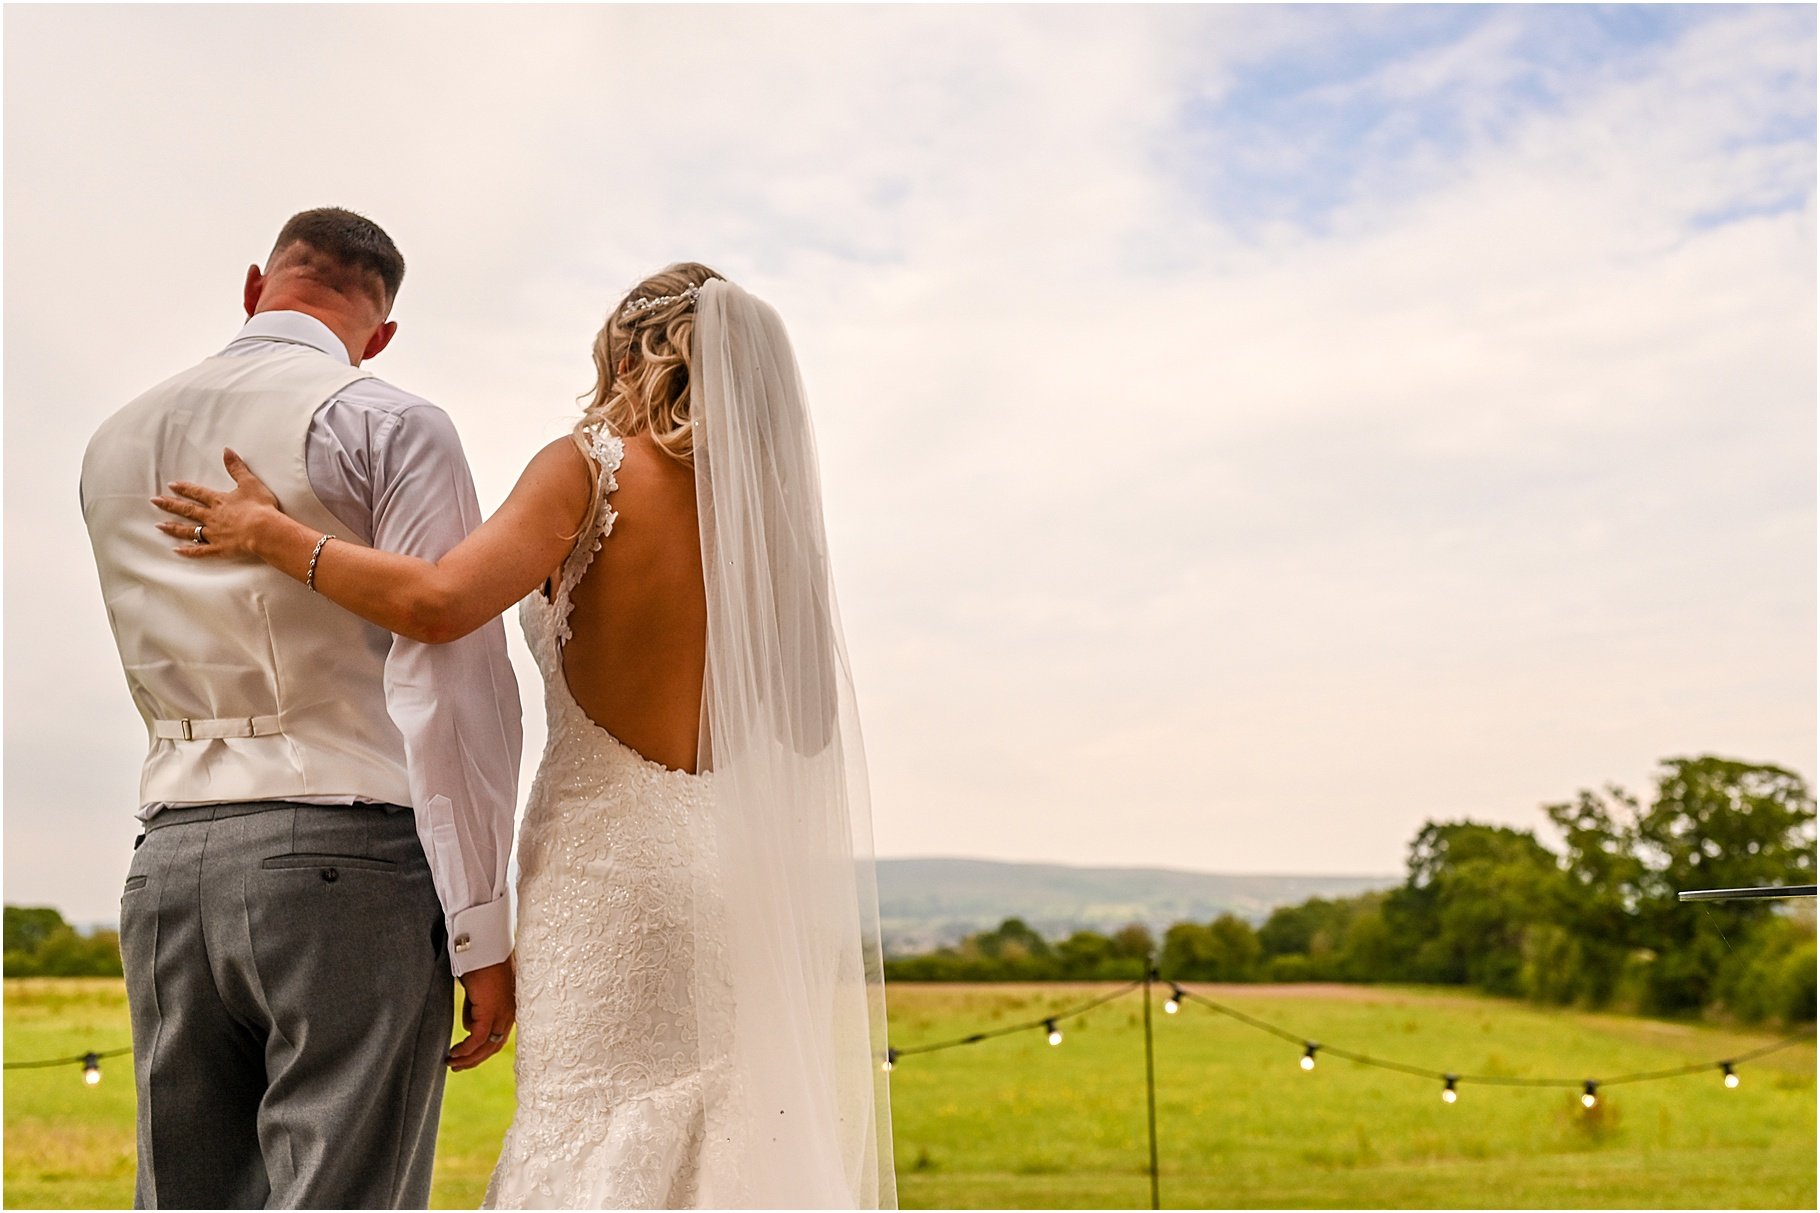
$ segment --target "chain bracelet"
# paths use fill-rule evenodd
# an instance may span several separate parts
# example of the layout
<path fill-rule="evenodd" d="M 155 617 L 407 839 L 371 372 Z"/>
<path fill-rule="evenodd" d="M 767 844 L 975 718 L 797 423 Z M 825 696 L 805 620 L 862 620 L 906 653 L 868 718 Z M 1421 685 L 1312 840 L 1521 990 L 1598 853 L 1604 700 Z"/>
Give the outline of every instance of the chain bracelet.
<path fill-rule="evenodd" d="M 306 586 L 310 591 L 315 592 L 314 579 L 320 554 L 327 542 L 338 537 L 332 534 L 325 534 L 317 541 L 311 557 L 306 575 Z"/>

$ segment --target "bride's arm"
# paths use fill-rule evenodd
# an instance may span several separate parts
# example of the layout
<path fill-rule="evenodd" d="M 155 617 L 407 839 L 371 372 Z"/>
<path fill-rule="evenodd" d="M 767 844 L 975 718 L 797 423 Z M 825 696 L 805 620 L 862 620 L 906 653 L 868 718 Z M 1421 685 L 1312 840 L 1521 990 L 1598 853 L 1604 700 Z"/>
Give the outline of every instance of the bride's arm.
<path fill-rule="evenodd" d="M 446 643 L 473 632 L 544 582 L 567 554 L 591 504 L 591 485 L 586 459 L 571 438 L 550 443 L 535 456 L 502 506 L 456 547 L 436 562 L 370 548 L 338 538 L 318 547 L 323 534 L 283 514 L 269 490 L 230 449 L 223 459 L 237 486 L 228 494 L 189 482 L 175 482 L 169 487 L 178 496 L 153 498 L 158 507 L 190 521 L 160 523 L 161 531 L 189 540 L 200 523 L 207 543 L 178 546 L 176 553 L 195 560 L 252 555 L 300 582 L 307 580 L 311 558 L 315 557 L 314 590 L 361 617 L 407 638 L 427 643 Z"/>

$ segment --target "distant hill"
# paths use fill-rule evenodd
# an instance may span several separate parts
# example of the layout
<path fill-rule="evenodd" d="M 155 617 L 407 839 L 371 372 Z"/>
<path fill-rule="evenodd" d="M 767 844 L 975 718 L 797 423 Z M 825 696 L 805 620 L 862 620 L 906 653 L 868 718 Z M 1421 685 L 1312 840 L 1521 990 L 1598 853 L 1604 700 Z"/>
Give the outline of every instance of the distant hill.
<path fill-rule="evenodd" d="M 1399 875 L 1322 876 L 1231 875 L 1156 868 L 1083 867 L 956 858 L 881 858 L 877 862 L 881 917 L 886 951 L 900 956 L 954 943 L 970 932 L 995 927 L 1006 917 L 1019 917 L 1044 936 L 1058 938 L 1079 929 L 1107 931 L 1138 921 L 1158 932 L 1180 920 L 1208 921 L 1227 911 L 1258 925 L 1277 907 L 1299 903 L 1311 897 L 1342 897 L 1401 884 Z"/>
<path fill-rule="evenodd" d="M 968 933 L 995 927 L 1007 917 L 1020 917 L 1042 935 L 1058 939 L 1080 929 L 1108 931 L 1140 921 L 1157 933 L 1178 920 L 1208 921 L 1227 911 L 1260 925 L 1273 909 L 1315 897 L 1341 897 L 1402 884 L 1401 875 L 1320 876 L 1219 874 L 1161 868 L 1091 867 L 954 858 L 880 858 L 877 865 L 881 917 L 886 950 L 894 956 L 915 953 L 958 942 Z M 80 927 L 116 929 L 115 921 L 95 920 Z"/>

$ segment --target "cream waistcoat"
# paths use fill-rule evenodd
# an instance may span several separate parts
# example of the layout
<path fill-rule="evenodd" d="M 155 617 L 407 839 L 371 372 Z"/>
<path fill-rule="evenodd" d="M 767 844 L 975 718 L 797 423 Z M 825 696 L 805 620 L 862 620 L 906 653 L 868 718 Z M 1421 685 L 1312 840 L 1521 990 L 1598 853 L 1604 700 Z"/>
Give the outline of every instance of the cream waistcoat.
<path fill-rule="evenodd" d="M 147 724 L 149 748 L 141 779 L 140 805 L 340 795 L 410 805 L 403 741 L 387 710 L 383 676 L 391 637 L 273 569 L 251 560 L 185 560 L 171 553 L 174 541 L 155 528 L 166 516 L 148 501 L 179 478 L 226 488 L 221 451 L 231 445 L 277 496 L 286 513 L 318 531 L 346 533 L 315 496 L 307 477 L 304 446 L 314 414 L 334 393 L 368 374 L 305 346 L 286 346 L 275 354 L 212 358 L 153 388 L 113 415 L 91 440 L 82 465 L 83 503 L 107 610 L 133 698 Z"/>

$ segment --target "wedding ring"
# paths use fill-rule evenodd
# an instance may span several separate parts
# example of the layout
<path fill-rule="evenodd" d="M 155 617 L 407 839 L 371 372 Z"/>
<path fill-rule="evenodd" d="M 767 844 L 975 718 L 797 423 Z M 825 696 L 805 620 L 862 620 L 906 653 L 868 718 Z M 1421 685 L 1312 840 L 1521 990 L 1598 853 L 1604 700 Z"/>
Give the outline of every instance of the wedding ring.
<path fill-rule="evenodd" d="M 197 525 L 194 530 L 193 542 L 199 545 L 203 545 L 208 542 L 204 536 L 204 525 Z"/>
<path fill-rule="evenodd" d="M 505 1035 L 489 1035 L 488 1039 L 489 1043 L 500 1043 L 505 1039 Z"/>

